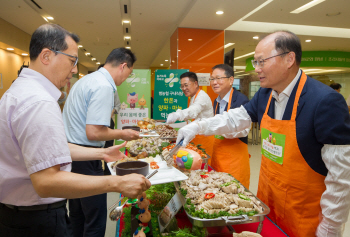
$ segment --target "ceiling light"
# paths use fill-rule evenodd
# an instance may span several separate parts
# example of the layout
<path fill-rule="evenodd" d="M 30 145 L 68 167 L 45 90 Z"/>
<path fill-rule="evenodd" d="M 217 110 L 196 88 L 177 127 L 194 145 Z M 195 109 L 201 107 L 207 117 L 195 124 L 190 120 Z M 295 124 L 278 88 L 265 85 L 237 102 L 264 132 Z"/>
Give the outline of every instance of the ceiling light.
<path fill-rule="evenodd" d="M 229 43 L 225 45 L 224 48 L 227 48 L 235 44 L 236 43 Z"/>
<path fill-rule="evenodd" d="M 250 53 L 234 58 L 234 60 L 235 60 L 249 56 L 255 54 L 255 51 Z"/>
<path fill-rule="evenodd" d="M 131 47 L 129 46 L 124 47 L 127 49 L 131 49 Z"/>
<path fill-rule="evenodd" d="M 165 60 L 167 62 L 170 60 Z"/>
<path fill-rule="evenodd" d="M 95 63 L 98 65 L 100 65 L 100 62 Z"/>
<path fill-rule="evenodd" d="M 11 51 L 15 49 L 11 48 L 7 48 L 7 50 L 10 50 Z"/>
<path fill-rule="evenodd" d="M 85 55 L 87 55 L 87 56 L 91 54 L 88 52 L 86 52 Z"/>
<path fill-rule="evenodd" d="M 95 58 L 93 58 L 90 60 L 94 61 L 97 59 Z"/>
<path fill-rule="evenodd" d="M 292 13 L 297 14 L 302 12 L 312 7 L 313 7 L 318 4 L 325 1 L 326 0 L 314 0 L 298 8 L 291 12 L 289 13 Z"/>
<path fill-rule="evenodd" d="M 50 16 L 47 16 L 49 17 L 45 17 L 50 20 L 54 20 L 54 18 Z"/>
<path fill-rule="evenodd" d="M 254 36 L 253 39 L 259 39 L 259 36 Z"/>
<path fill-rule="evenodd" d="M 22 53 L 22 56 L 28 56 L 28 54 L 26 53 Z"/>
<path fill-rule="evenodd" d="M 160 66 L 163 66 L 163 64 L 160 64 Z"/>
<path fill-rule="evenodd" d="M 127 39 L 131 39 L 131 37 L 130 36 L 126 36 L 123 38 Z"/>
<path fill-rule="evenodd" d="M 311 40 L 309 39 L 307 40 L 304 41 L 306 42 L 311 42 Z"/>
<path fill-rule="evenodd" d="M 217 11 L 216 13 L 217 15 L 221 15 L 225 12 L 221 11 Z"/>
<path fill-rule="evenodd" d="M 78 45 L 78 48 L 82 48 L 83 46 L 82 45 Z"/>
<path fill-rule="evenodd" d="M 130 23 L 130 21 L 126 20 L 124 20 L 123 23 Z"/>
<path fill-rule="evenodd" d="M 188 39 L 188 41 L 192 41 L 194 39 Z"/>
<path fill-rule="evenodd" d="M 181 50 L 178 50 L 179 53 Z"/>

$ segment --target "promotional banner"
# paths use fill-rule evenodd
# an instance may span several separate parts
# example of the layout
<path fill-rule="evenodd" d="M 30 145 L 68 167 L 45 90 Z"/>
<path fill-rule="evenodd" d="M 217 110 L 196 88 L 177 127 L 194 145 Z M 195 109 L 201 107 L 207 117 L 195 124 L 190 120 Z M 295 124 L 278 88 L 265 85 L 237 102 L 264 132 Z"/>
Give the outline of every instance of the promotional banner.
<path fill-rule="evenodd" d="M 154 99 L 153 115 L 153 119 L 158 120 L 166 120 L 168 115 L 169 114 L 176 111 L 178 109 L 183 109 L 187 108 L 188 98 L 185 96 L 180 88 L 180 77 L 184 72 L 188 72 L 188 69 L 180 69 L 182 70 L 176 69 L 178 70 L 156 70 L 155 73 Z"/>
<path fill-rule="evenodd" d="M 123 126 L 132 126 L 137 125 L 138 121 L 146 117 L 150 117 L 151 99 L 151 71 L 147 69 L 134 69 L 132 74 L 119 86 L 117 88 L 118 95 L 121 103 L 121 107 L 120 111 L 117 116 L 116 128 L 121 130 Z"/>

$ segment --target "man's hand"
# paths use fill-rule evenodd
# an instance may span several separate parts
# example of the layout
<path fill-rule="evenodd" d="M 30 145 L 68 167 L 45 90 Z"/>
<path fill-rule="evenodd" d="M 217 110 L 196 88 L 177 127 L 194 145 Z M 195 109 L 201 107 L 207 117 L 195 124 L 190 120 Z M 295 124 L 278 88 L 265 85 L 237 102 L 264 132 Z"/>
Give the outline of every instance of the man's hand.
<path fill-rule="evenodd" d="M 112 162 L 120 160 L 126 157 L 120 150 L 121 148 L 125 147 L 125 146 L 127 142 L 122 143 L 124 144 L 117 145 L 110 147 L 104 149 L 104 151 L 103 160 L 108 163 L 108 162 Z"/>
<path fill-rule="evenodd" d="M 143 192 L 150 188 L 151 184 L 150 181 L 143 176 L 139 174 L 129 174 L 131 175 L 119 176 L 118 177 L 119 181 L 118 182 L 118 186 L 119 192 L 123 194 L 125 196 L 131 198 L 137 198 L 137 196 L 142 194 L 142 192 Z"/>
<path fill-rule="evenodd" d="M 172 112 L 174 113 L 170 113 L 168 116 L 166 123 L 169 124 L 175 123 L 178 119 L 179 121 L 180 116 L 176 113 L 178 112 Z"/>
<path fill-rule="evenodd" d="M 142 138 L 139 136 L 139 132 L 136 131 L 131 129 L 126 129 L 121 131 L 123 132 L 122 139 L 126 141 L 136 140 Z"/>
<path fill-rule="evenodd" d="M 177 144 L 182 140 L 180 139 L 184 139 L 183 144 L 183 146 L 185 146 L 199 133 L 200 129 L 199 125 L 195 122 L 193 122 L 185 126 L 178 131 L 178 134 L 176 144 Z"/>

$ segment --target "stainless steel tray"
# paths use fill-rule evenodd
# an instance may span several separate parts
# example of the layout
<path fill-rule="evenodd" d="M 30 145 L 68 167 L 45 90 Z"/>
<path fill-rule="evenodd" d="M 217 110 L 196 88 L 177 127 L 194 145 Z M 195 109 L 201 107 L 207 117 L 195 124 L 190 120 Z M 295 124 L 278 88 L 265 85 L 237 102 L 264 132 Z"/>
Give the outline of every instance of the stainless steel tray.
<path fill-rule="evenodd" d="M 261 213 L 251 216 L 243 215 L 239 216 L 235 216 L 221 217 L 213 219 L 203 219 L 196 217 L 191 216 L 190 214 L 185 211 L 192 225 L 200 227 L 210 227 L 225 226 L 229 226 L 239 224 L 243 224 L 260 222 L 260 224 L 258 228 L 257 233 L 260 233 L 262 228 L 262 222 L 265 218 L 266 215 L 270 213 L 270 208 L 254 195 L 253 195 L 256 199 L 260 201 L 263 209 L 263 213 Z M 185 197 L 183 197 L 180 191 L 180 189 L 179 182 L 174 182 L 175 187 L 180 197 L 183 206 L 187 204 L 186 203 Z M 246 189 L 247 192 L 251 192 L 250 191 Z"/>

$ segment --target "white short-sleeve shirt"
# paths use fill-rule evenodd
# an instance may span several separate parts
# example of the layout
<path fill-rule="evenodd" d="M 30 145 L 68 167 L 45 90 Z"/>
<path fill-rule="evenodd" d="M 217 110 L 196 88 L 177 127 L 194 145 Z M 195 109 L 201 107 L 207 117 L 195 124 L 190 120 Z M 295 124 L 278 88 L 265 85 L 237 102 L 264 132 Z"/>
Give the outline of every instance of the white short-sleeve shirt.
<path fill-rule="evenodd" d="M 51 167 L 59 164 L 62 171 L 71 171 L 71 157 L 64 130 L 61 111 L 57 101 L 62 93 L 48 79 L 41 74 L 28 68 L 24 68 L 19 76 L 1 98 L 0 103 L 0 142 L 1 146 L 0 151 L 0 202 L 18 206 L 27 206 L 52 203 L 63 200 L 62 198 L 41 198 L 35 191 L 30 178 L 31 174 Z"/>

